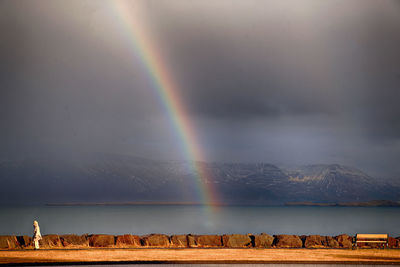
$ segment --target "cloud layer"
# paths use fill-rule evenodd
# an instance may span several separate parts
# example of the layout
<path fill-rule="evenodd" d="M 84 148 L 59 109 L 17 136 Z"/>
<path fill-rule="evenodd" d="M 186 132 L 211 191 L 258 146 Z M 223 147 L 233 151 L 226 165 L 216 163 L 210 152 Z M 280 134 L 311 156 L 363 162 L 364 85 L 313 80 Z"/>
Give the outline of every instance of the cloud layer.
<path fill-rule="evenodd" d="M 396 176 L 400 171 L 396 161 L 400 156 L 400 89 L 400 5 L 395 1 L 384 0 L 322 1 L 314 0 L 256 1 L 161 1 L 150 0 L 125 3 L 128 9 L 140 8 L 148 36 L 163 56 L 171 76 L 175 79 L 186 110 L 199 135 L 199 141 L 210 161 L 267 161 L 278 164 L 342 163 L 366 169 L 372 173 Z M 126 153 L 165 159 L 183 159 L 181 143 L 149 78 L 148 71 L 139 59 L 123 21 L 109 1 L 55 1 L 39 0 L 34 3 L 28 2 L 2 1 L 0 5 L 0 25 L 3 36 L 0 42 L 0 117 L 2 124 L 0 143 L 3 158 L 20 157 L 44 153 L 85 152 Z"/>

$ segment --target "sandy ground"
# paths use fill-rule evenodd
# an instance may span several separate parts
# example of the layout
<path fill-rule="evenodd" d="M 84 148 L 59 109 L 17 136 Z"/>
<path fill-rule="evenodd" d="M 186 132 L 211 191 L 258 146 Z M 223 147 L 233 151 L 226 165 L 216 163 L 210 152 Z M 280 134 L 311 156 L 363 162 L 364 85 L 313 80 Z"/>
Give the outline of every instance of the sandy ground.
<path fill-rule="evenodd" d="M 392 249 L 361 249 L 357 250 L 337 249 L 90 249 L 62 250 L 59 249 L 55 250 L 17 250 L 13 251 L 7 250 L 0 251 L 0 264 L 37 263 L 44 263 L 55 262 L 59 263 L 88 262 L 141 263 L 377 263 L 381 264 L 388 263 L 396 263 L 400 265 L 400 250 Z"/>

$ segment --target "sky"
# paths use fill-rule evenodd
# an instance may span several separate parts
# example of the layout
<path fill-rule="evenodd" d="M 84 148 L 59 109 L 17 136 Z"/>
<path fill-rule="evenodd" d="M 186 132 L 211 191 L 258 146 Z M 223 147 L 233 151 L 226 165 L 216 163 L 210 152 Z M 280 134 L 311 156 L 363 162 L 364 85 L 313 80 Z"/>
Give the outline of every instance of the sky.
<path fill-rule="evenodd" d="M 167 73 L 175 82 L 175 88 L 205 156 L 205 161 L 242 162 L 266 162 L 283 166 L 325 163 L 336 163 L 358 167 L 372 175 L 400 179 L 400 48 L 400 2 L 395 0 L 248 0 L 244 1 L 226 0 L 148 0 L 144 1 L 121 1 L 127 13 L 140 14 L 137 20 L 154 48 L 161 57 Z M 164 160 L 188 160 L 182 146 L 182 141 L 153 84 L 148 70 L 140 58 L 140 52 L 130 41 L 131 35 L 113 1 L 103 0 L 66 1 L 54 0 L 20 1 L 4 0 L 0 2 L 0 160 L 51 155 L 106 153 L 125 154 Z"/>

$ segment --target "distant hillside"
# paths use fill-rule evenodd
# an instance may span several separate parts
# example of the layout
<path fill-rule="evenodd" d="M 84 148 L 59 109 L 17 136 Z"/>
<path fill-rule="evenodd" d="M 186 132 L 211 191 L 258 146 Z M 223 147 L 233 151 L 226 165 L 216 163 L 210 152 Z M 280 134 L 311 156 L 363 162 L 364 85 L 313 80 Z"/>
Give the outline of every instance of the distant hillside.
<path fill-rule="evenodd" d="M 287 206 L 317 206 L 321 207 L 332 206 L 353 207 L 400 207 L 400 203 L 399 201 L 395 202 L 396 201 L 382 200 L 371 200 L 373 201 L 357 202 L 351 202 L 331 203 L 327 203 L 307 202 L 288 202 L 284 204 Z"/>
<path fill-rule="evenodd" d="M 397 189 L 390 184 L 383 183 L 378 179 L 371 177 L 356 168 L 335 164 L 330 165 L 311 165 L 305 166 L 294 171 L 287 172 L 290 182 L 296 185 L 297 191 L 295 198 L 309 201 L 338 202 L 361 201 L 367 201 L 377 199 L 398 199 L 398 194 Z"/>
<path fill-rule="evenodd" d="M 197 203 L 199 199 L 199 190 L 190 162 L 157 161 L 128 156 L 112 155 L 103 155 L 84 160 L 64 160 L 48 159 L 0 162 L 0 203 L 27 203 L 100 202 L 139 202 L 143 201 L 162 202 L 190 202 Z M 279 205 L 289 202 L 313 202 L 322 203 L 361 202 L 379 199 L 398 201 L 400 197 L 400 188 L 388 183 L 383 183 L 378 179 L 369 176 L 361 171 L 354 168 L 335 164 L 329 165 L 311 165 L 302 167 L 295 170 L 283 170 L 271 164 L 262 163 L 256 164 L 228 163 L 201 163 L 210 175 L 205 182 L 215 189 L 222 204 L 265 205 Z"/>

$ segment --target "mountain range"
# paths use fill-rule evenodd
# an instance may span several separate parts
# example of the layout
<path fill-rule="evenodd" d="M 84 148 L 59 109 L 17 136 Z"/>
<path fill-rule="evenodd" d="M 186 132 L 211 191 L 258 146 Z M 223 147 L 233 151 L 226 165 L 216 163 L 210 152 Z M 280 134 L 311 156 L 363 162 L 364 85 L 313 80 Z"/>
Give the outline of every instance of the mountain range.
<path fill-rule="evenodd" d="M 138 157 L 113 154 L 109 155 L 98 155 L 89 159 L 62 159 L 48 158 L 5 161 L 0 161 L 0 203 L 37 203 L 104 202 L 199 202 L 204 193 L 196 180 L 196 172 L 193 168 L 193 163 L 186 161 L 165 161 L 144 159 Z M 203 178 L 204 188 L 213 188 L 220 204 L 263 205 L 281 205 L 287 202 L 302 202 L 329 203 L 358 202 L 376 200 L 387 200 L 396 201 L 400 200 L 400 188 L 393 184 L 368 175 L 353 167 L 331 164 L 317 164 L 304 166 L 289 170 L 265 163 L 224 163 L 218 162 L 210 163 L 200 162 L 199 164 L 209 174 Z"/>

